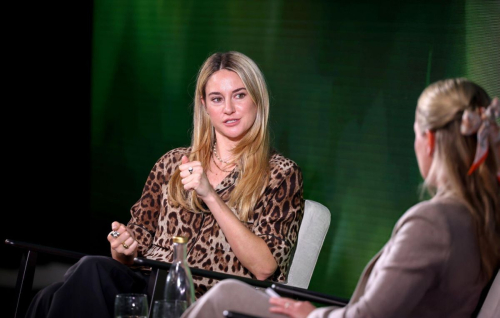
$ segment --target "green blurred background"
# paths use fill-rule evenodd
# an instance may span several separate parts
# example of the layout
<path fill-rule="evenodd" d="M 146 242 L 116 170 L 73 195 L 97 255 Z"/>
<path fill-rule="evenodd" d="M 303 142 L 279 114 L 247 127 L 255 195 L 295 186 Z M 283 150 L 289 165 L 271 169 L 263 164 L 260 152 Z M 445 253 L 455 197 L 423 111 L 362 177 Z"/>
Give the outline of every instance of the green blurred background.
<path fill-rule="evenodd" d="M 213 52 L 235 50 L 248 55 L 259 65 L 265 76 L 271 93 L 271 124 L 273 145 L 280 152 L 293 160 L 303 169 L 305 198 L 320 202 L 331 210 L 332 221 L 310 285 L 310 289 L 349 298 L 364 266 L 388 239 L 395 223 L 405 210 L 418 201 L 420 177 L 413 150 L 413 124 L 416 101 L 421 91 L 430 83 L 443 78 L 465 76 L 484 86 L 491 95 L 500 95 L 500 14 L 499 1 L 207 1 L 99 0 L 94 3 L 91 98 L 91 213 L 95 219 L 108 223 L 112 220 L 128 221 L 130 208 L 140 196 L 146 178 L 156 159 L 172 148 L 189 145 L 192 120 L 192 101 L 197 71 L 205 59 Z"/>

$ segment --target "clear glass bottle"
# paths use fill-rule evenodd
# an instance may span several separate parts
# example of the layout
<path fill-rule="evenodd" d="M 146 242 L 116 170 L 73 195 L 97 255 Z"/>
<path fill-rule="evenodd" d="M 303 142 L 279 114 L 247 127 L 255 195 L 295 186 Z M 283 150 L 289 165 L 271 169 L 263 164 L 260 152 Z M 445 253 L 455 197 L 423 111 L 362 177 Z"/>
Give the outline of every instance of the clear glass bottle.
<path fill-rule="evenodd" d="M 195 300 L 195 296 L 192 276 L 187 261 L 187 245 L 188 237 L 177 236 L 173 238 L 173 261 L 167 277 L 165 289 L 165 299 L 168 301 L 185 301 L 188 308 Z"/>

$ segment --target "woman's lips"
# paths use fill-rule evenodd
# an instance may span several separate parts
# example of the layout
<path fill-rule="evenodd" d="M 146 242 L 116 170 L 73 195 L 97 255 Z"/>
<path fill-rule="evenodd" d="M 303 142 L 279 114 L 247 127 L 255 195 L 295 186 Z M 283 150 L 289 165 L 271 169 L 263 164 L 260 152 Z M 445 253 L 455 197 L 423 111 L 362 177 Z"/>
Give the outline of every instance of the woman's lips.
<path fill-rule="evenodd" d="M 237 125 L 239 123 L 240 119 L 232 119 L 224 121 L 224 125 L 228 126 L 229 127 Z"/>

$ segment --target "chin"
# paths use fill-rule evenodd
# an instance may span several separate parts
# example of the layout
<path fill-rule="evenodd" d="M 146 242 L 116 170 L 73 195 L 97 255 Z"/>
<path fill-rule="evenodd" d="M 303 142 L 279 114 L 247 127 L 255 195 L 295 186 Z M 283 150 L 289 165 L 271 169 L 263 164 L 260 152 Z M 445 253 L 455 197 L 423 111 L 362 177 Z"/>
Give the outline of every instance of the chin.
<path fill-rule="evenodd" d="M 232 131 L 230 132 L 226 132 L 222 131 L 221 134 L 224 137 L 230 140 L 234 141 L 238 141 L 242 139 L 245 136 L 246 132 L 236 132 Z"/>
<path fill-rule="evenodd" d="M 239 142 L 244 136 L 245 135 L 240 135 L 236 136 L 226 135 L 225 137 L 230 140 L 234 142 Z"/>

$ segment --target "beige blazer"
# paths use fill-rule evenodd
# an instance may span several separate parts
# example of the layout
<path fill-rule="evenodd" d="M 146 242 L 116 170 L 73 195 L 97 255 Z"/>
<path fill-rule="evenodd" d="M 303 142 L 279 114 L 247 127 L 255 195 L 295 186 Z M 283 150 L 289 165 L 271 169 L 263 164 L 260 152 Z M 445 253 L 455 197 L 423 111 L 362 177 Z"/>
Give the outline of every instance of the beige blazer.
<path fill-rule="evenodd" d="M 390 239 L 381 250 L 368 264 L 364 270 L 348 305 L 344 308 L 324 307 L 314 310 L 307 318 L 362 317 L 399 317 L 455 317 L 470 317 L 476 306 L 481 292 L 488 281 L 480 277 L 480 257 L 471 217 L 466 207 L 456 199 L 435 197 L 431 200 L 422 202 L 414 206 L 405 213 L 396 224 Z"/>

